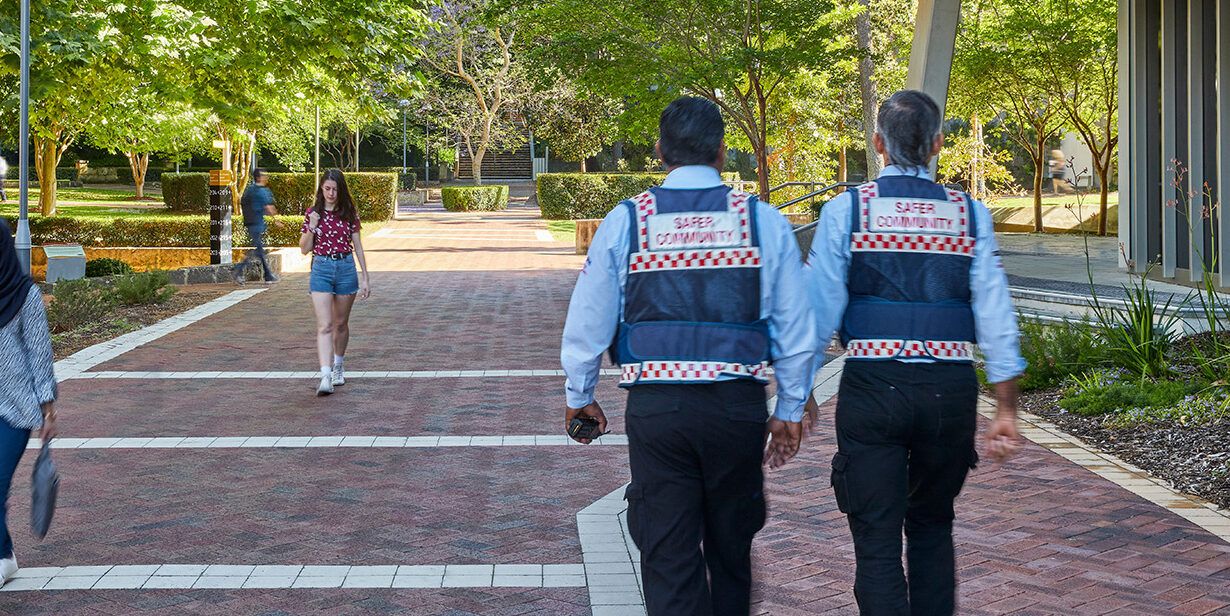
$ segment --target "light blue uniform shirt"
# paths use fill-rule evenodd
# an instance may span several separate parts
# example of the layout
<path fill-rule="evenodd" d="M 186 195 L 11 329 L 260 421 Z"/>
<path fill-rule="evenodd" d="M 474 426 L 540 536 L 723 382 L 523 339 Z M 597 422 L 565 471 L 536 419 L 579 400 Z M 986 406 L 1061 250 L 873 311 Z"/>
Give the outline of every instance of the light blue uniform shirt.
<path fill-rule="evenodd" d="M 970 285 L 978 346 L 985 360 L 985 370 L 989 381 L 993 383 L 1005 381 L 1021 375 L 1027 364 L 1020 354 L 1018 325 L 1006 277 L 1001 264 L 991 213 L 982 203 L 975 201 L 976 241 L 970 277 Z M 850 242 L 852 219 L 851 208 L 853 204 L 849 193 L 844 193 L 823 205 L 807 266 L 811 273 L 813 301 L 817 308 L 817 330 L 822 346 L 826 345 L 841 324 L 848 301 L 847 275 L 851 258 Z M 908 171 L 896 166 L 887 166 L 880 177 L 907 175 L 931 179 L 926 170 Z"/>
<path fill-rule="evenodd" d="M 792 228 L 786 219 L 771 205 L 760 203 L 755 213 L 762 257 L 761 278 L 761 316 L 768 320 L 778 399 L 774 415 L 780 419 L 796 422 L 801 420 L 813 377 L 814 354 L 818 346 L 815 334 L 816 317 L 809 298 L 801 255 Z M 595 233 L 585 266 L 578 278 L 570 303 L 561 346 L 561 362 L 567 377 L 566 394 L 568 407 L 581 408 L 593 402 L 603 354 L 610 347 L 622 315 L 630 252 L 628 210 L 617 206 L 605 218 Z M 723 181 L 715 168 L 706 166 L 684 166 L 670 172 L 661 187 L 669 189 L 699 189 L 720 186 Z"/>

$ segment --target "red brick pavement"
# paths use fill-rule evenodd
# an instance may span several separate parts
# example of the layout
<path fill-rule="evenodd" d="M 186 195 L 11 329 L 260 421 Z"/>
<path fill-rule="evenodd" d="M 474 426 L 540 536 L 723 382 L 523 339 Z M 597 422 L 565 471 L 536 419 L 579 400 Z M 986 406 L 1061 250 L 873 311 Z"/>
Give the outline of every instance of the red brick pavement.
<path fill-rule="evenodd" d="M 626 454 L 622 448 L 511 448 L 398 450 L 325 449 L 287 450 L 63 451 L 59 456 L 65 477 L 63 508 L 48 542 L 35 546 L 19 531 L 18 548 L 25 565 L 138 564 L 166 562 L 372 564 L 577 562 L 580 557 L 573 514 L 627 480 Z M 1190 523 L 1032 444 L 1006 468 L 985 465 L 974 474 L 958 506 L 958 539 L 963 614 L 1230 614 L 1230 546 Z M 528 434 L 550 432 L 558 425 L 559 379 L 530 378 L 493 381 L 392 379 L 357 380 L 334 397 L 315 401 L 298 381 L 85 381 L 64 383 L 61 424 L 66 436 Z M 562 245 L 503 243 L 493 248 L 435 240 L 372 240 L 377 296 L 356 309 L 351 370 L 555 369 L 563 314 L 580 260 Z M 589 612 L 585 589 L 197 591 L 80 591 L 1 594 L 0 613 L 61 614 L 361 614 L 584 614 Z M 852 614 L 853 546 L 827 485 L 833 439 L 830 407 L 819 431 L 792 465 L 769 476 L 772 519 L 755 546 L 757 614 Z M 292 275 L 272 291 L 101 366 L 107 370 L 305 370 L 313 367 L 304 275 Z M 435 213 L 427 221 L 393 228 L 472 230 L 479 218 Z M 534 229 L 526 212 L 481 217 L 490 228 Z M 14 520 L 25 515 L 29 455 L 14 490 Z M 601 398 L 617 416 L 623 399 L 607 378 Z"/>
<path fill-rule="evenodd" d="M 430 449 L 356 449 L 350 448 L 193 450 L 172 452 L 83 450 L 61 452 L 57 459 L 64 475 L 56 527 L 44 542 L 37 544 L 18 538 L 23 566 L 186 563 L 190 564 L 318 564 L 322 565 L 457 564 L 566 564 L 582 562 L 574 513 L 628 481 L 625 450 L 617 447 L 555 447 L 493 448 L 474 447 Z M 16 511 L 28 511 L 28 477 L 20 473 L 11 499 Z"/>
<path fill-rule="evenodd" d="M 961 614 L 1053 614 L 1057 615 L 1144 614 L 1230 614 L 1230 545 L 1195 525 L 1031 443 L 1016 459 L 1001 467 L 985 462 L 971 476 L 957 505 L 957 535 Z M 757 615 L 854 614 L 852 593 L 854 557 L 848 529 L 828 487 L 830 460 L 836 446 L 832 425 L 832 405 L 827 405 L 818 431 L 791 465 L 767 476 L 772 519 L 758 538 L 753 555 L 759 573 Z"/>
<path fill-rule="evenodd" d="M 72 437 L 230 436 L 337 436 L 532 435 L 561 433 L 563 378 L 554 377 L 520 377 L 495 380 L 472 378 L 438 379 L 353 379 L 331 397 L 315 398 L 315 381 L 300 379 L 143 380 L 121 379 L 70 380 L 62 384 L 60 412 L 72 418 Z M 599 394 L 615 430 L 622 432 L 623 397 L 612 376 L 600 384 Z"/>

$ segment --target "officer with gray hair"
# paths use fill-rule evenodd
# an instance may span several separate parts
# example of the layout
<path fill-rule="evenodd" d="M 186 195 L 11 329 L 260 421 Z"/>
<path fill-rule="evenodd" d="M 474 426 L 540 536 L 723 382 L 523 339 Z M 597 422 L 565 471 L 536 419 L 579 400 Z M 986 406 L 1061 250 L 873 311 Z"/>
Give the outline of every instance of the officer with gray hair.
<path fill-rule="evenodd" d="M 836 414 L 838 450 L 833 459 L 831 481 L 840 510 L 847 515 L 855 546 L 857 567 L 854 591 L 862 615 L 940 616 L 955 613 L 954 501 L 978 458 L 975 439 L 979 385 L 973 364 L 975 341 L 985 360 L 985 372 L 997 395 L 998 413 L 986 433 L 986 453 L 998 462 L 1010 457 L 1018 447 L 1016 378 L 1024 372 L 1015 313 L 999 257 L 990 210 L 964 193 L 933 182 L 927 167 L 943 144 L 940 110 L 925 93 L 902 90 L 885 101 L 879 110 L 873 147 L 887 165 L 879 177 L 824 204 L 809 263 L 822 345 L 837 331 L 848 355 L 839 386 Z M 902 565 L 902 529 L 905 533 L 909 583 Z"/>

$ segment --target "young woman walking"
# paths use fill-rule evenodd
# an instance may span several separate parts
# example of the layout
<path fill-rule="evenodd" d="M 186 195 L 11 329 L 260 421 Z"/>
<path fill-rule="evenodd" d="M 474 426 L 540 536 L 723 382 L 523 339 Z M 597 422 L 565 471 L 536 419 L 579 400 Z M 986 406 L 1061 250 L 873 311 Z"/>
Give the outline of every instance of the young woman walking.
<path fill-rule="evenodd" d="M 41 430 L 40 437 L 46 441 L 56 435 L 54 404 L 57 394 L 57 383 L 54 375 L 52 346 L 42 294 L 20 265 L 13 238 L 6 224 L 0 220 L 0 586 L 13 577 L 18 569 L 13 543 L 8 531 L 7 499 L 12 479 L 33 430 Z"/>
<path fill-rule="evenodd" d="M 331 169 L 322 174 L 314 205 L 306 212 L 301 231 L 300 248 L 304 254 L 313 253 L 310 281 L 310 293 L 317 323 L 317 347 L 321 370 L 321 378 L 317 390 L 318 397 L 332 394 L 335 387 L 345 384 L 343 360 L 349 340 L 349 318 L 356 295 L 364 300 L 370 295 L 369 276 L 360 236 L 361 222 L 343 173 L 337 169 Z M 363 271 L 361 277 L 356 270 L 356 258 Z"/>

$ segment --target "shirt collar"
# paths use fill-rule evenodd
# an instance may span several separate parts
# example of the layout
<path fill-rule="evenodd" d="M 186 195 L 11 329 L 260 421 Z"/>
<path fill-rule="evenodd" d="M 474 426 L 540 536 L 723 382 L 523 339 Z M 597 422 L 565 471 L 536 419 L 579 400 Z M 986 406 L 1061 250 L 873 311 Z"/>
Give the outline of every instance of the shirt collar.
<path fill-rule="evenodd" d="M 691 165 L 674 168 L 666 177 L 661 186 L 668 189 L 697 189 L 712 188 L 723 184 L 720 173 L 714 167 L 705 165 Z"/>
<path fill-rule="evenodd" d="M 907 168 L 896 165 L 889 165 L 882 170 L 879 177 L 894 176 L 904 176 L 915 177 L 927 180 L 933 180 L 928 167 L 913 167 Z"/>

